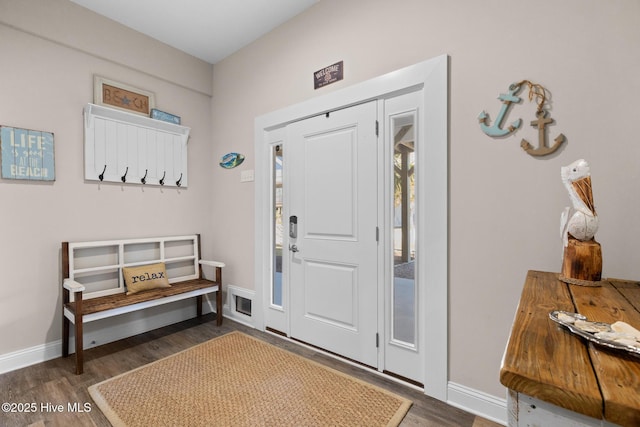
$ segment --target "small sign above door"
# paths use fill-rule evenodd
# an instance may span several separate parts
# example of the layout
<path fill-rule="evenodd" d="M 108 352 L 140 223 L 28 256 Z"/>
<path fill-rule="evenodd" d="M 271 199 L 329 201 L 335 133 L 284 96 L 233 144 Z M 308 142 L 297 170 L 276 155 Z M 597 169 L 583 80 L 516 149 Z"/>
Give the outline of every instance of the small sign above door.
<path fill-rule="evenodd" d="M 314 89 L 318 89 L 329 84 L 339 81 L 343 79 L 343 61 L 333 64 L 315 72 L 314 75 Z"/>

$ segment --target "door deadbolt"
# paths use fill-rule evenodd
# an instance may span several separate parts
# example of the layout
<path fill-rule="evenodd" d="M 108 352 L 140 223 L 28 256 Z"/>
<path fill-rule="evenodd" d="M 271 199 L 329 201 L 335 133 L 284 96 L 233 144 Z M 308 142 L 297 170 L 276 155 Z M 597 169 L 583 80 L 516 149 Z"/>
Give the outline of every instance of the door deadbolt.
<path fill-rule="evenodd" d="M 297 216 L 290 216 L 289 221 L 289 237 L 293 238 L 297 238 L 297 224 L 298 220 Z"/>

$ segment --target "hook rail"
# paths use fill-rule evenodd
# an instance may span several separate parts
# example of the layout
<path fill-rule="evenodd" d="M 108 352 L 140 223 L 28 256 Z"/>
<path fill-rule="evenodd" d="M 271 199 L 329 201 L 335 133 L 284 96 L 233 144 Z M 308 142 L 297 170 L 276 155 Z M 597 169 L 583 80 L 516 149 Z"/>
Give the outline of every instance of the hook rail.
<path fill-rule="evenodd" d="M 174 177 L 169 177 L 169 181 L 167 184 L 167 170 L 164 171 L 162 176 L 156 183 L 153 170 L 151 172 L 151 177 L 149 174 L 149 169 L 145 169 L 143 177 L 137 174 L 135 167 L 132 171 L 133 178 L 129 176 L 129 172 L 130 166 L 126 166 L 124 173 L 118 177 L 112 175 L 105 175 L 109 165 L 105 164 L 101 173 L 96 178 L 101 182 L 119 182 L 130 184 L 135 184 L 139 182 L 143 185 L 156 185 L 173 187 L 174 183 L 176 187 L 182 187 L 183 183 L 184 173 L 181 173 L 176 181 L 173 181 Z"/>

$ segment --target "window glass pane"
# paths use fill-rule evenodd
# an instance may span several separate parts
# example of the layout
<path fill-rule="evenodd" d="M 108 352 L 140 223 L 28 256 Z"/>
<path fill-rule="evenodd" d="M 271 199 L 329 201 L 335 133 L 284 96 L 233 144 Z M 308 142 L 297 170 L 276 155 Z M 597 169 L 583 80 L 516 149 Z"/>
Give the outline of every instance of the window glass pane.
<path fill-rule="evenodd" d="M 273 151 L 273 180 L 272 184 L 273 194 L 273 202 L 274 212 L 273 216 L 274 220 L 274 233 L 273 240 L 274 244 L 273 253 L 273 274 L 271 304 L 278 306 L 282 306 L 282 251 L 283 239 L 282 204 L 283 200 L 282 183 L 283 150 L 281 145 L 275 145 Z"/>
<path fill-rule="evenodd" d="M 393 202 L 394 206 L 393 233 L 393 305 L 393 339 L 399 341 L 410 344 L 415 344 L 416 329 L 416 286 L 415 275 L 416 253 L 415 211 L 415 138 L 414 113 L 393 117 L 392 122 L 392 128 L 394 140 L 394 195 Z"/>

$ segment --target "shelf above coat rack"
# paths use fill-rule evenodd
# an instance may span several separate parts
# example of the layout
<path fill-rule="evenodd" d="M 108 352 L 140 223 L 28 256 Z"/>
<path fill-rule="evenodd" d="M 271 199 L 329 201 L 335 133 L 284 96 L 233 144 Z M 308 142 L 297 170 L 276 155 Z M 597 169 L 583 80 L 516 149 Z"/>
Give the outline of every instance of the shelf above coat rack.
<path fill-rule="evenodd" d="M 187 148 L 190 128 L 94 104 L 87 104 L 84 109 L 85 149 L 85 179 L 90 181 L 115 182 L 122 184 L 153 185 L 172 187 L 188 187 Z"/>

